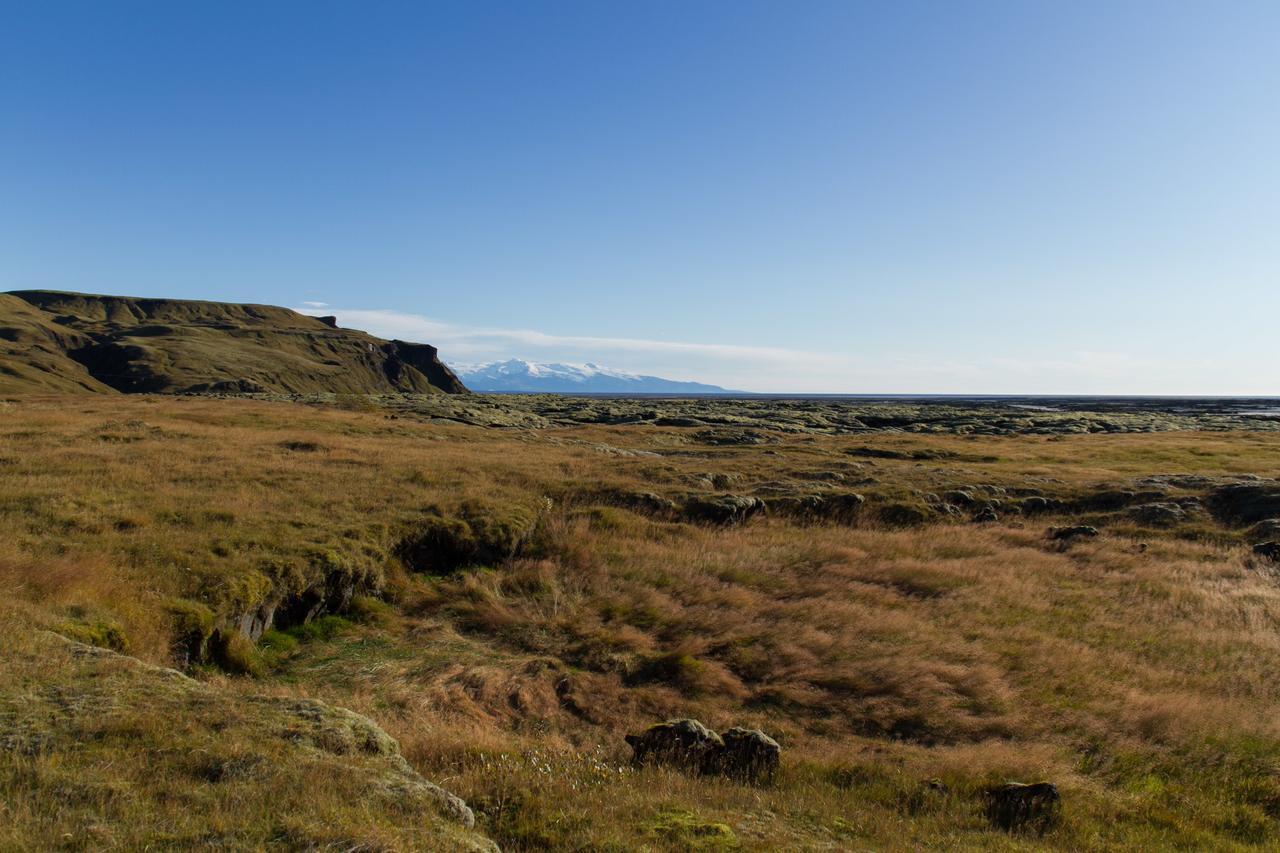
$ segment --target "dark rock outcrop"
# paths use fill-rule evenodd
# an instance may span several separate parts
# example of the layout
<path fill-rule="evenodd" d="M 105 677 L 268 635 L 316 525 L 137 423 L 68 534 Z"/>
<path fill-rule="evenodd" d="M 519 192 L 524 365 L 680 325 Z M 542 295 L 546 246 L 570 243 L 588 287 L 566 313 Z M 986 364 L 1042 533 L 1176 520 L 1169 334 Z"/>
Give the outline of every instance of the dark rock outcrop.
<path fill-rule="evenodd" d="M 1242 483 L 1227 485 L 1212 491 L 1205 502 L 1214 516 L 1224 523 L 1239 525 L 1253 524 L 1269 519 L 1280 517 L 1280 484 L 1271 483 Z"/>
<path fill-rule="evenodd" d="M 773 782 L 779 765 L 781 749 L 778 742 L 760 730 L 735 727 L 719 735 L 695 719 L 678 719 L 652 725 L 639 735 L 626 735 L 625 740 L 633 749 L 633 766 L 668 766 L 699 775 L 721 775 L 744 783 L 757 784 Z"/>
<path fill-rule="evenodd" d="M 1248 539 L 1254 544 L 1280 540 L 1280 518 L 1263 520 L 1252 526 L 1247 532 Z"/>
<path fill-rule="evenodd" d="M 718 766 L 720 755 L 725 745 L 721 737 L 696 719 L 678 719 L 652 725 L 639 735 L 626 734 L 625 739 L 633 751 L 632 763 L 637 767 L 650 766 L 669 766 L 696 773 L 714 773 Z"/>
<path fill-rule="evenodd" d="M 431 387 L 451 393 L 463 393 L 467 390 L 459 379 L 438 359 L 438 350 L 431 345 L 394 340 L 382 345 L 382 351 L 387 355 L 383 368 L 389 382 L 399 391 L 421 385 L 420 376 L 425 378 Z"/>
<path fill-rule="evenodd" d="M 1130 508 L 1128 512 L 1129 517 L 1138 523 L 1152 527 L 1170 527 L 1185 519 L 1187 514 L 1184 509 L 1176 503 L 1166 502 L 1144 504 Z"/>
<path fill-rule="evenodd" d="M 1255 545 L 1252 550 L 1253 554 L 1261 558 L 1275 562 L 1280 562 L 1280 542 L 1273 541 Z"/>
<path fill-rule="evenodd" d="M 1091 538 L 1099 536 L 1099 531 L 1096 527 L 1085 525 L 1076 525 L 1078 526 L 1056 527 L 1050 527 L 1047 534 L 1050 539 L 1057 541 L 1068 541 L 1077 538 Z"/>
<path fill-rule="evenodd" d="M 1032 831 L 1042 834 L 1056 822 L 1059 817 L 1061 798 L 1055 785 L 1048 782 L 1029 783 L 1009 783 L 997 786 L 985 792 L 987 818 L 996 826 L 1007 831 Z"/>
<path fill-rule="evenodd" d="M 1077 499 L 1072 503 L 1071 508 L 1078 512 L 1108 512 L 1120 510 L 1136 504 L 1156 502 L 1165 498 L 1165 493 L 1160 491 L 1136 491 L 1121 489 L 1104 489 Z"/>
<path fill-rule="evenodd" d="M 900 502 L 892 502 L 883 504 L 878 507 L 878 517 L 883 523 L 894 527 L 910 527 L 924 524 L 931 520 L 932 515 L 928 508 L 924 506 Z"/>
<path fill-rule="evenodd" d="M 995 503 L 991 502 L 984 505 L 974 517 L 974 521 L 978 523 L 991 523 L 999 521 L 999 515 Z"/>
<path fill-rule="evenodd" d="M 834 493 L 790 494 L 764 499 L 769 511 L 801 520 L 824 520 L 842 522 L 849 522 L 856 518 L 865 502 L 865 496 L 852 492 Z"/>
<path fill-rule="evenodd" d="M 664 517 L 674 516 L 678 509 L 676 503 L 670 499 L 653 492 L 622 489 L 610 489 L 594 492 L 591 496 L 597 500 L 643 514 Z"/>
<path fill-rule="evenodd" d="M 685 514 L 690 520 L 714 524 L 731 524 L 740 523 L 765 512 L 767 506 L 759 497 L 725 494 L 697 497 L 689 500 L 685 506 Z"/>
<path fill-rule="evenodd" d="M 781 749 L 777 741 L 758 730 L 735 727 L 721 734 L 724 746 L 719 757 L 718 771 L 729 778 L 754 784 L 772 782 L 778 769 Z"/>

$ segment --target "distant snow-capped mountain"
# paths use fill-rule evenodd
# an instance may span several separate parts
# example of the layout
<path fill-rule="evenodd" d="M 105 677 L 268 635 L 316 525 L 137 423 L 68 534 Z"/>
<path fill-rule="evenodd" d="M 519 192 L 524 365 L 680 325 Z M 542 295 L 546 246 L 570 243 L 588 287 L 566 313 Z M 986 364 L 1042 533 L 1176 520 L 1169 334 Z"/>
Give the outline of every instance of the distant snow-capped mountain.
<path fill-rule="evenodd" d="M 519 358 L 480 364 L 450 363 L 450 367 L 469 389 L 477 392 L 616 393 L 686 393 L 701 394 L 732 393 L 723 388 L 705 383 L 669 380 L 653 376 L 635 374 L 590 363 L 580 365 L 529 362 Z"/>

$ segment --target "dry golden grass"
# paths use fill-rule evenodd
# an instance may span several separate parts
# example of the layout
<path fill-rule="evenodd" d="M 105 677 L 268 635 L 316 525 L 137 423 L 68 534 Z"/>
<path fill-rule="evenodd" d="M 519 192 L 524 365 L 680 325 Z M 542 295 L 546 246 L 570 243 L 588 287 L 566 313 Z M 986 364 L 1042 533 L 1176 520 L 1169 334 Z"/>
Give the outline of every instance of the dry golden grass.
<path fill-rule="evenodd" d="M 70 644 L 44 632 L 14 630 L 23 617 L 4 606 L 0 648 L 5 660 L 0 698 L 0 849 L 396 849 L 485 850 L 485 839 L 447 817 L 394 753 L 366 743 L 364 722 L 313 704 L 299 705 L 221 690 L 113 653 Z"/>
<path fill-rule="evenodd" d="M 679 429 L 598 426 L 538 432 L 429 424 L 376 411 L 181 398 L 46 399 L 0 407 L 0 583 L 30 621 L 55 628 L 117 626 L 133 653 L 159 664 L 169 660 L 168 603 L 182 598 L 235 614 L 272 588 L 300 589 L 332 565 L 365 579 L 386 606 L 368 603 L 347 622 L 265 638 L 257 680 L 203 673 L 221 691 L 317 696 L 368 714 L 396 736 L 415 769 L 469 799 L 488 834 L 508 849 L 875 848 L 1239 848 L 1280 844 L 1280 736 L 1273 713 L 1280 699 L 1280 590 L 1275 575 L 1251 561 L 1237 534 L 1202 516 L 1164 532 L 1109 518 L 1103 538 L 1061 546 L 1043 535 L 1061 517 L 1008 518 L 992 526 L 952 522 L 897 529 L 875 522 L 875 506 L 978 483 L 1067 497 L 1157 474 L 1270 475 L 1280 469 L 1280 439 L 1267 434 L 1178 433 L 1006 438 L 876 435 L 852 438 L 779 435 L 769 447 L 701 447 Z M 783 772 L 775 787 L 757 788 L 628 767 L 620 735 L 655 720 L 689 714 L 715 726 L 758 724 L 785 746 Z M 609 494 L 767 493 L 779 484 L 867 493 L 869 510 L 858 524 L 804 523 L 776 515 L 739 526 L 713 527 L 626 509 Z M 451 516 L 467 505 L 540 517 L 538 534 L 521 553 L 439 578 L 409 573 L 397 558 L 397 543 L 432 514 Z M 1003 834 L 982 819 L 978 791 L 990 782 L 1045 777 L 1058 783 L 1066 800 L 1063 822 L 1042 839 Z M 872 459 L 847 452 L 862 447 L 944 453 L 933 460 Z M 935 776 L 948 784 L 946 797 L 920 788 Z"/>

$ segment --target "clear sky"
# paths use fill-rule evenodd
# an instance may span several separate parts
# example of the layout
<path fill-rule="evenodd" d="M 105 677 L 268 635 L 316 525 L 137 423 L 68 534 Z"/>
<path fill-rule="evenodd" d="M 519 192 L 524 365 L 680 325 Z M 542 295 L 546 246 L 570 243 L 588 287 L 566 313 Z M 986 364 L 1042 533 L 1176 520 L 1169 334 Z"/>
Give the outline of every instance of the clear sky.
<path fill-rule="evenodd" d="M 469 362 L 510 356 L 605 365 L 761 391 L 1280 394 L 1280 2 L 1225 2 L 697 2 L 159 2 L 0 2 L 0 289 L 38 288 L 271 303 L 337 313 L 344 324 L 438 344 L 445 358 Z"/>

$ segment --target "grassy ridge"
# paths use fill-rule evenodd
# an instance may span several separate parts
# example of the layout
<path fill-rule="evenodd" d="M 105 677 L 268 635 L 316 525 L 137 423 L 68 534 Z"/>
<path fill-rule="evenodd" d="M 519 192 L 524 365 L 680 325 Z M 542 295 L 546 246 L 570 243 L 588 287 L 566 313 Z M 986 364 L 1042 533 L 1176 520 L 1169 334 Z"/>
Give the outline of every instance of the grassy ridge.
<path fill-rule="evenodd" d="M 724 848 L 911 847 L 1237 848 L 1278 842 L 1280 737 L 1274 722 L 1280 597 L 1273 572 L 1251 559 L 1240 532 L 1197 510 L 1170 528 L 1148 528 L 1126 512 L 1090 509 L 1079 501 L 1104 489 L 1149 489 L 1152 475 L 1263 476 L 1280 469 L 1280 440 L 1263 433 L 1014 436 L 770 434 L 764 446 L 722 445 L 679 428 L 589 425 L 565 430 L 485 430 L 340 408 L 181 398 L 25 400 L 0 407 L 0 578 L 21 604 L 21 625 L 48 627 L 164 664 L 174 659 L 177 600 L 227 619 L 280 592 L 299 593 L 336 570 L 363 583 L 341 616 L 270 632 L 243 656 L 253 679 L 203 672 L 221 694 L 311 695 L 364 712 L 396 737 L 414 768 L 468 799 L 483 830 L 508 848 Z M 765 790 L 626 767 L 622 732 L 687 713 L 718 727 L 747 722 L 777 734 L 785 749 L 781 780 Z M 986 824 L 977 792 L 991 782 L 1046 777 L 1060 784 L 1066 802 L 1063 823 L 1043 839 L 1010 836 Z M 775 512 L 742 525 L 691 524 L 678 509 L 690 498 L 718 494 L 838 497 L 855 491 L 865 499 L 856 517 L 837 521 Z M 405 542 L 466 524 L 476 566 L 407 571 Z M 964 490 L 1002 498 L 1000 521 L 981 525 L 939 512 L 930 495 Z M 1104 536 L 1063 546 L 1044 537 L 1046 526 L 1079 521 L 1101 524 Z M 1043 516 L 1013 512 L 1030 490 L 1062 504 Z M 905 527 L 885 508 L 906 506 L 924 517 Z M 1194 488 L 1160 485 L 1170 499 L 1193 496 Z M 920 786 L 939 777 L 948 794 Z"/>
<path fill-rule="evenodd" d="M 435 349 L 427 345 L 382 340 L 357 330 L 340 329 L 323 320 L 274 306 L 165 299 L 150 299 L 44 291 L 17 291 L 0 295 L 0 392 L 25 394 L 75 391 L 172 393 L 228 390 L 291 393 L 321 392 L 366 393 L 411 392 L 422 394 L 466 391 L 454 375 L 438 360 Z"/>

